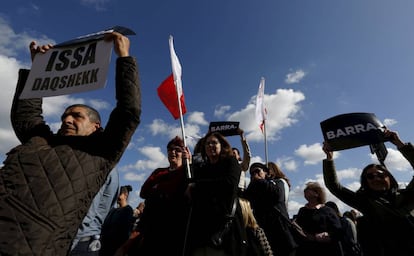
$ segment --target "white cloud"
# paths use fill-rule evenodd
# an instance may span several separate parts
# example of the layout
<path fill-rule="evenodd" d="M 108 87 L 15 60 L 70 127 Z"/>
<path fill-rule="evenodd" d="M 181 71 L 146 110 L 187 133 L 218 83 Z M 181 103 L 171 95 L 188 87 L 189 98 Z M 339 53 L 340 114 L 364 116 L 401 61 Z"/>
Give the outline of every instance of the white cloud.
<path fill-rule="evenodd" d="M 97 11 L 102 11 L 106 10 L 106 3 L 107 3 L 111 0 L 81 0 L 81 3 L 86 6 L 92 6 Z"/>
<path fill-rule="evenodd" d="M 107 109 L 111 109 L 111 104 L 108 102 L 101 99 L 92 99 L 88 101 L 88 105 L 89 105 L 99 111 L 100 110 Z"/>
<path fill-rule="evenodd" d="M 387 168 L 388 169 L 392 172 L 393 171 L 411 171 L 412 169 L 407 159 L 405 159 L 403 155 L 397 150 L 392 148 L 387 148 L 388 153 L 384 162 Z M 370 154 L 372 161 L 377 163 L 379 162 L 375 154 Z"/>
<path fill-rule="evenodd" d="M 322 149 L 322 145 L 319 143 L 314 143 L 316 144 L 308 145 L 303 145 L 299 146 L 299 148 L 295 150 L 295 154 L 305 159 L 304 164 L 307 165 L 314 165 L 318 163 L 326 157 L 326 156 Z"/>
<path fill-rule="evenodd" d="M 296 171 L 298 167 L 298 165 L 296 161 L 291 157 L 281 157 L 276 160 L 276 164 L 278 164 L 282 170 L 282 171 L 286 170 L 287 171 Z"/>
<path fill-rule="evenodd" d="M 123 175 L 123 178 L 128 181 L 139 182 L 145 181 L 148 175 L 146 173 L 142 172 L 128 172 Z"/>
<path fill-rule="evenodd" d="M 267 119 L 266 123 L 267 139 L 269 141 L 273 141 L 278 139 L 279 134 L 282 129 L 289 127 L 298 121 L 297 116 L 301 109 L 300 102 L 302 102 L 305 98 L 304 94 L 299 91 L 295 91 L 291 89 L 277 89 L 275 93 L 270 95 L 266 94 L 264 96 L 264 104 L 267 110 Z M 255 107 L 256 95 L 253 95 L 244 109 L 231 113 L 228 118 L 229 121 L 240 121 L 240 126 L 245 132 L 246 136 L 249 141 L 263 141 L 263 135 L 258 125 L 255 121 Z"/>
<path fill-rule="evenodd" d="M 349 169 L 340 170 L 342 171 L 337 171 L 337 174 L 338 178 L 340 181 L 344 179 L 358 179 L 360 175 L 361 171 L 361 169 L 355 168 L 347 168 Z"/>
<path fill-rule="evenodd" d="M 17 60 L 16 58 L 19 53 L 24 53 L 28 62 L 30 59 L 28 47 L 30 42 L 34 40 L 41 44 L 46 43 L 54 43 L 54 41 L 43 35 L 32 35 L 26 32 L 16 33 L 4 19 L 0 17 L 0 80 L 2 84 L 2 92 L 0 95 L 0 120 L 3 120 L 0 124 L 0 139 L 1 143 L 0 150 L 0 155 L 4 156 L 7 151 L 12 147 L 17 145 L 18 141 L 12 129 L 10 121 L 10 111 L 12 102 L 18 77 L 18 72 L 20 68 L 27 68 L 28 65 Z"/>
<path fill-rule="evenodd" d="M 182 133 L 181 126 L 174 124 L 172 125 L 160 119 L 154 119 L 151 124 L 148 125 L 151 133 L 153 136 L 160 135 L 165 135 L 168 140 L 176 136 L 182 137 Z M 204 121 L 199 116 L 204 116 L 201 112 L 197 112 L 191 122 L 185 123 L 185 136 L 190 139 L 186 141 L 188 146 L 195 145 L 199 138 L 205 134 L 202 132 L 200 126 L 196 123 L 203 123 Z"/>
<path fill-rule="evenodd" d="M 391 119 L 388 118 L 384 119 L 383 123 L 386 127 L 390 127 L 398 123 L 395 119 Z"/>
<path fill-rule="evenodd" d="M 186 119 L 188 123 L 200 125 L 206 125 L 210 124 L 206 121 L 205 116 L 206 115 L 202 112 L 201 112 L 195 111 L 197 112 L 193 112 L 189 113 L 187 119 Z"/>
<path fill-rule="evenodd" d="M 231 106 L 225 105 L 227 106 L 219 105 L 217 106 L 216 107 L 214 111 L 214 116 L 218 118 L 221 118 L 226 117 L 226 116 L 228 113 L 229 110 L 230 112 Z"/>
<path fill-rule="evenodd" d="M 133 164 L 119 167 L 119 170 L 123 172 L 128 171 L 134 170 L 134 171 L 138 170 L 139 171 L 151 170 L 151 171 L 163 165 L 168 166 L 168 162 L 167 157 L 162 151 L 160 147 L 146 146 L 138 148 L 139 153 L 143 155 L 143 157 L 139 160 L 138 160 Z"/>
<path fill-rule="evenodd" d="M 40 45 L 49 43 L 54 44 L 56 42 L 45 35 L 37 35 L 32 30 L 30 33 L 24 31 L 20 33 L 16 33 L 11 27 L 4 19 L 0 17 L 0 55 L 11 57 L 15 57 L 18 53 L 22 52 L 27 54 L 27 60 L 30 61 L 29 48 L 29 43 L 32 41 L 36 41 Z"/>
<path fill-rule="evenodd" d="M 289 84 L 298 83 L 304 78 L 306 74 L 303 70 L 300 69 L 286 75 L 285 83 Z"/>
<path fill-rule="evenodd" d="M 85 104 L 85 100 L 80 98 L 73 98 L 69 96 L 65 95 L 62 96 L 50 97 L 43 98 L 43 104 L 42 106 L 44 115 L 52 119 L 53 118 L 59 118 L 60 121 L 60 117 L 64 111 L 64 110 L 68 105 L 77 104 Z"/>
<path fill-rule="evenodd" d="M 164 121 L 165 120 L 159 119 L 155 119 L 149 126 L 151 132 L 153 136 L 158 135 L 164 135 L 168 133 L 169 128 L 169 124 Z"/>
<path fill-rule="evenodd" d="M 0 147 L 0 151 L 3 157 L 6 152 L 7 152 L 13 147 L 19 144 L 20 144 L 14 132 L 10 129 L 4 129 L 0 128 L 0 142 L 1 140 Z"/>

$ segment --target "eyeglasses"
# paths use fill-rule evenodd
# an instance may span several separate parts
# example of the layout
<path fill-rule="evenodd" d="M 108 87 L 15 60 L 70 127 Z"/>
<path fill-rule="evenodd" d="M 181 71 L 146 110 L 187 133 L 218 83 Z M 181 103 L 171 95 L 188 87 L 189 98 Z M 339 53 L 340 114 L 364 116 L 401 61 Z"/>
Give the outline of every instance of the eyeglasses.
<path fill-rule="evenodd" d="M 174 151 L 178 153 L 183 152 L 183 149 L 180 147 L 171 147 L 167 149 L 167 150 L 171 152 Z"/>
<path fill-rule="evenodd" d="M 372 180 L 376 178 L 377 177 L 381 179 L 383 179 L 389 176 L 385 173 L 381 171 L 378 172 L 375 172 L 366 174 L 366 178 L 369 180 Z"/>

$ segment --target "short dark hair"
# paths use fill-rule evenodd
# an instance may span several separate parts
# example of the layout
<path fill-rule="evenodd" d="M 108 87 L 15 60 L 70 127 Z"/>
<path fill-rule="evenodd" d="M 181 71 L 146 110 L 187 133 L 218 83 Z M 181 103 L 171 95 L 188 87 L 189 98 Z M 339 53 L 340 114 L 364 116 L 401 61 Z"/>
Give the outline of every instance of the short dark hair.
<path fill-rule="evenodd" d="M 236 151 L 239 157 L 236 159 L 239 161 L 243 160 L 241 158 L 239 149 L 235 147 L 233 147 L 232 150 L 233 152 Z"/>
<path fill-rule="evenodd" d="M 75 104 L 68 106 L 65 110 L 65 112 L 70 109 L 75 107 L 79 107 L 83 108 L 87 110 L 87 114 L 91 122 L 99 123 L 100 125 L 101 121 L 101 118 L 99 112 L 95 109 L 94 108 L 84 104 Z"/>
<path fill-rule="evenodd" d="M 121 186 L 120 189 L 120 194 L 124 193 L 128 195 L 130 191 L 131 193 L 132 189 L 132 186 L 130 185 L 124 185 L 126 186 Z"/>
<path fill-rule="evenodd" d="M 176 137 L 169 141 L 167 145 L 167 149 L 171 147 L 176 146 L 181 148 L 184 149 L 184 143 L 183 139 L 182 139 L 178 136 L 176 136 Z"/>

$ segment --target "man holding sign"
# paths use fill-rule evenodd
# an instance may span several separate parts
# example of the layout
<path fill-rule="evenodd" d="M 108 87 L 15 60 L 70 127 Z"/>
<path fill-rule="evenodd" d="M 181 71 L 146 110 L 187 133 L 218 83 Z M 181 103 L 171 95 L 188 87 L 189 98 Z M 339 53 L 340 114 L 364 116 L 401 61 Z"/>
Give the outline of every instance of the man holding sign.
<path fill-rule="evenodd" d="M 105 40 L 113 40 L 114 50 L 118 57 L 116 61 L 116 86 L 115 91 L 117 103 L 109 118 L 105 131 L 101 126 L 100 116 L 96 110 L 85 105 L 77 105 L 69 106 L 62 115 L 62 123 L 58 134 L 53 134 L 49 127 L 44 121 L 42 115 L 42 98 L 21 99 L 20 96 L 29 74 L 29 70 L 20 70 L 19 77 L 11 113 L 11 121 L 16 134 L 22 144 L 11 150 L 0 171 L 0 243 L 0 255 L 67 255 L 70 244 L 95 195 L 104 183 L 107 176 L 120 159 L 140 121 L 141 105 L 141 97 L 137 66 L 134 58 L 129 55 L 130 39 L 117 32 L 112 32 L 105 35 Z M 51 45 L 38 46 L 32 41 L 30 48 L 33 60 L 35 56 L 40 55 L 51 49 Z"/>

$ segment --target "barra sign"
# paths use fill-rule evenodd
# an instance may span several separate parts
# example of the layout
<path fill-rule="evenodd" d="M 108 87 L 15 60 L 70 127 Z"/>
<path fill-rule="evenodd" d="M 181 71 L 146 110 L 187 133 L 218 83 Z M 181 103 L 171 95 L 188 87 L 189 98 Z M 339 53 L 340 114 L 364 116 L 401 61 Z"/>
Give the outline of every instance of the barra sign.
<path fill-rule="evenodd" d="M 352 148 L 367 145 L 378 144 L 376 143 L 384 142 L 383 133 L 384 126 L 373 113 L 349 113 L 336 116 L 323 121 L 320 124 L 324 138 L 329 144 L 334 151 Z"/>
<path fill-rule="evenodd" d="M 239 122 L 236 122 L 225 121 L 221 122 L 210 122 L 209 128 L 209 132 L 218 132 L 222 134 L 224 136 L 229 136 L 236 135 L 238 134 Z"/>

